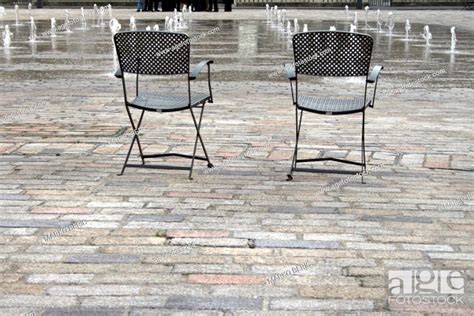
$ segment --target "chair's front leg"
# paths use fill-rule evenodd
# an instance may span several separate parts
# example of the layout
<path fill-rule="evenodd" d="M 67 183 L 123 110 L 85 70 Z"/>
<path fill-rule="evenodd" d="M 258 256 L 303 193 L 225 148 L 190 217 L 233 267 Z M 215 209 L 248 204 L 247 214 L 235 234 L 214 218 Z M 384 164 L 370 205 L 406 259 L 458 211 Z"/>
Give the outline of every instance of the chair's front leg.
<path fill-rule="evenodd" d="M 192 109 L 192 106 L 190 106 L 190 110 L 194 125 L 195 125 L 196 131 L 196 136 L 195 141 L 192 158 L 189 176 L 189 179 L 192 180 L 192 174 L 195 158 L 197 147 L 197 143 L 199 138 L 200 139 L 203 146 L 204 151 L 209 164 L 209 159 L 203 145 L 202 140 L 200 136 L 200 130 L 204 109 L 204 105 L 200 113 L 199 122 L 197 122 L 194 113 Z"/>
<path fill-rule="evenodd" d="M 362 111 L 362 130 L 361 149 L 361 158 L 362 166 L 361 179 L 361 183 L 364 184 L 364 174 L 366 171 L 366 164 L 365 145 L 365 111 L 366 110 Z"/>
<path fill-rule="evenodd" d="M 198 137 L 204 152 L 206 159 L 208 162 L 208 168 L 212 168 L 213 166 L 213 165 L 210 161 L 208 154 L 201 136 L 200 131 L 198 133 Z M 200 123 L 202 119 L 205 106 L 205 103 L 203 103 L 202 108 L 200 115 Z"/>
<path fill-rule="evenodd" d="M 210 98 L 209 103 L 213 103 L 213 99 L 211 83 L 211 71 L 210 64 L 208 64 L 208 82 L 209 94 Z M 203 109 L 204 111 L 204 108 Z"/>
<path fill-rule="evenodd" d="M 134 131 L 136 132 L 134 133 L 137 141 L 137 143 L 139 150 L 140 155 L 142 162 L 143 165 L 145 165 L 145 162 L 143 153 L 140 141 L 138 135 L 139 129 L 141 125 L 144 114 L 144 112 L 146 111 L 142 110 L 142 113 L 139 120 L 137 127 Z"/>
<path fill-rule="evenodd" d="M 142 159 L 142 164 L 146 164 L 145 163 L 141 146 L 138 135 L 139 130 L 140 126 L 141 126 L 145 111 L 142 111 L 140 118 L 136 127 L 134 122 L 129 109 L 127 105 L 126 108 L 132 128 L 134 132 L 134 135 L 130 146 L 125 160 L 120 174 L 118 175 L 123 175 L 125 170 L 132 150 L 135 142 L 136 140 L 138 145 L 141 159 Z"/>

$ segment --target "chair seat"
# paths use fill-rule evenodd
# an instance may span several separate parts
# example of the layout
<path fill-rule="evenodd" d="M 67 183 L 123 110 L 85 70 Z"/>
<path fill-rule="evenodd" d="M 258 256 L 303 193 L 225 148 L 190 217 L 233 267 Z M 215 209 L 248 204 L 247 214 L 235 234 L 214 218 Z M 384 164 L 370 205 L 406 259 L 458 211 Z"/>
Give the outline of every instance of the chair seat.
<path fill-rule="evenodd" d="M 298 106 L 300 109 L 320 114 L 335 115 L 349 114 L 363 111 L 367 107 L 371 104 L 371 101 L 367 101 L 364 105 L 364 98 L 354 98 L 350 99 L 346 98 L 327 98 L 323 97 L 303 96 L 298 96 Z"/>
<path fill-rule="evenodd" d="M 189 106 L 195 106 L 204 102 L 211 99 L 209 95 L 196 93 L 191 95 L 191 104 L 189 104 L 189 99 L 188 95 L 166 95 L 154 93 L 141 93 L 136 98 L 129 102 L 129 106 L 149 111 L 164 112 L 168 112 L 177 111 L 189 108 Z"/>

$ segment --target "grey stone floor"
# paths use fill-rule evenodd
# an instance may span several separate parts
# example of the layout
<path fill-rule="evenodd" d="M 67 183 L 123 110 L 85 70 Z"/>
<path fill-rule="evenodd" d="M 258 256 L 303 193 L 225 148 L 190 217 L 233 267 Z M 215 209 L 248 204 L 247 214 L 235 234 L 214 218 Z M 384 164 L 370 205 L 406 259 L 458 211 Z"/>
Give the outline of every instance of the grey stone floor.
<path fill-rule="evenodd" d="M 197 162 L 195 180 L 189 182 L 186 172 L 128 169 L 124 176 L 118 176 L 130 139 L 120 82 L 111 76 L 111 38 L 107 27 L 82 32 L 76 29 L 53 40 L 46 38 L 34 45 L 27 43 L 29 26 L 11 27 L 14 35 L 11 49 L 0 49 L 0 315 L 275 315 L 309 315 L 333 313 L 375 314 L 426 313 L 472 314 L 474 302 L 473 192 L 473 36 L 472 13 L 468 11 L 394 11 L 397 38 L 371 32 L 376 39 L 373 64 L 384 64 L 375 108 L 368 111 L 366 132 L 370 168 L 365 183 L 337 174 L 296 174 L 294 182 L 285 182 L 294 143 L 294 116 L 288 84 L 283 75 L 270 80 L 267 76 L 292 59 L 287 40 L 266 24 L 263 10 L 236 10 L 231 13 L 195 13 L 186 33 L 197 35 L 219 26 L 220 31 L 192 44 L 193 65 L 202 59 L 213 58 L 213 88 L 216 102 L 206 108 L 202 132 L 216 169 L 206 174 L 205 164 Z M 464 271 L 464 304 L 400 304 L 388 299 L 388 271 L 405 269 Z M 309 115 L 304 117 L 301 157 L 332 156 L 359 159 L 360 115 L 338 117 Z M 142 139 L 146 152 L 176 151 L 191 152 L 193 131 L 188 113 L 145 116 Z M 289 16 L 309 25 L 309 29 L 349 28 L 342 11 L 289 10 Z M 305 86 L 310 93 L 352 95 L 362 86 L 360 81 L 317 79 Z M 130 13 L 137 17 L 139 28 L 163 22 L 164 13 L 137 13 L 125 9 L 113 11 L 126 30 Z M 62 19 L 64 10 L 33 10 L 40 32 L 47 31 L 51 15 Z M 430 24 L 433 34 L 432 48 L 426 48 L 419 35 L 425 22 Z M 458 27 L 458 54 L 448 54 L 451 25 Z M 407 43 L 401 41 L 406 16 L 411 19 L 414 41 Z M 169 85 L 177 89 L 177 81 L 146 79 L 145 86 Z M 193 90 L 206 89 L 204 77 Z M 359 28 L 363 28 L 363 12 L 359 13 Z M 371 12 L 370 25 L 374 26 L 375 12 Z M 291 270 L 282 278 L 271 277 Z M 73 9 L 70 16 L 77 17 L 79 10 Z M 12 21 L 11 9 L 5 19 Z"/>

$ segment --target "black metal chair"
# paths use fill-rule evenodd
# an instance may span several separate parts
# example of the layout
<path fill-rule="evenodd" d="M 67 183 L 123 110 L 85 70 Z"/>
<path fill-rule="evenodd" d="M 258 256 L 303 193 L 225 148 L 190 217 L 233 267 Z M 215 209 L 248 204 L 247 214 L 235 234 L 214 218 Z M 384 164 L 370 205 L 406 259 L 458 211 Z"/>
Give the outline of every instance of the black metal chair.
<path fill-rule="evenodd" d="M 114 40 L 120 67 L 115 76 L 122 79 L 126 110 L 134 133 L 133 138 L 120 175 L 124 173 L 126 167 L 138 167 L 160 169 L 168 169 L 189 170 L 189 178 L 192 179 L 192 173 L 195 159 L 207 161 L 209 169 L 213 167 L 208 156 L 200 131 L 204 109 L 206 102 L 213 103 L 210 75 L 210 65 L 214 61 L 208 60 L 200 62 L 190 74 L 190 40 L 188 35 L 180 33 L 149 31 L 133 31 L 131 32 L 119 32 L 114 36 Z M 175 153 L 150 154 L 144 156 L 138 134 L 145 111 L 158 112 L 171 112 L 189 110 L 197 132 L 192 155 L 187 155 Z M 183 75 L 187 75 L 187 94 L 177 95 L 170 95 L 151 92 L 139 92 L 139 75 Z M 192 159 L 190 167 L 163 165 L 153 165 L 145 164 L 145 159 L 174 156 Z M 207 64 L 208 71 L 208 82 L 209 92 L 204 94 L 200 93 L 191 93 L 191 81 L 196 79 L 198 75 Z M 125 73 L 135 74 L 136 96 L 130 101 L 127 96 Z M 129 164 L 128 160 L 136 140 L 142 164 Z M 130 112 L 130 108 L 141 110 L 139 121 L 135 123 Z M 205 157 L 196 156 L 198 139 L 202 147 Z M 202 108 L 197 121 L 193 108 Z"/>
<path fill-rule="evenodd" d="M 375 66 L 369 75 L 369 70 L 373 44 L 373 39 L 369 35 L 356 33 L 333 31 L 316 31 L 299 33 L 293 35 L 294 65 L 286 65 L 292 96 L 296 117 L 296 140 L 290 173 L 288 175 L 288 180 L 293 180 L 293 171 L 312 172 L 324 172 L 355 173 L 348 171 L 335 171 L 320 169 L 298 168 L 296 163 L 323 161 L 333 161 L 361 166 L 362 170 L 361 174 L 363 183 L 363 175 L 366 170 L 365 143 L 365 112 L 368 107 L 374 107 L 375 97 L 378 79 L 382 66 Z M 361 163 L 358 162 L 335 158 L 297 159 L 298 144 L 301 128 L 303 112 L 307 112 L 328 115 L 342 115 L 358 113 L 362 113 L 362 128 Z M 329 77 L 365 77 L 365 91 L 363 97 L 351 99 L 344 98 L 318 97 L 302 95 L 298 94 L 298 75 L 303 75 Z M 367 89 L 369 83 L 374 85 L 373 95 L 371 100 L 367 98 Z"/>

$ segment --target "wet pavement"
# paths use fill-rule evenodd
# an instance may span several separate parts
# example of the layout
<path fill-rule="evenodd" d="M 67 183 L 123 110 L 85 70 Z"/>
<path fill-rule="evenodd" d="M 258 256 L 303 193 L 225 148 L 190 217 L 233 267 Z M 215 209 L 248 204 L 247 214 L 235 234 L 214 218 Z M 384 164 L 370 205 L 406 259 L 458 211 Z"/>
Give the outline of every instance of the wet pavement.
<path fill-rule="evenodd" d="M 40 36 L 37 43 L 28 43 L 29 27 L 22 12 L 23 25 L 13 26 L 11 9 L 7 15 L 13 36 L 11 48 L 0 48 L 0 210 L 0 315 L 19 315 L 31 312 L 52 316 L 70 311 L 141 315 L 166 315 L 181 311 L 190 315 L 226 314 L 313 315 L 317 312 L 349 311 L 365 313 L 396 311 L 469 313 L 474 304 L 472 273 L 474 259 L 473 236 L 473 82 L 474 32 L 469 11 L 393 11 L 396 23 L 393 38 L 376 31 L 375 12 L 371 12 L 367 30 L 363 12 L 359 12 L 358 31 L 371 33 L 375 41 L 372 63 L 384 65 L 374 109 L 368 110 L 366 131 L 369 171 L 364 185 L 339 174 L 296 174 L 294 182 L 285 182 L 294 143 L 294 116 L 288 82 L 283 74 L 269 78 L 293 58 L 287 36 L 265 20 L 264 10 L 237 10 L 229 14 L 195 13 L 185 30 L 191 37 L 206 34 L 192 44 L 192 63 L 213 58 L 212 75 L 215 103 L 206 108 L 202 132 L 216 170 L 206 174 L 204 164 L 197 162 L 195 180 L 189 181 L 185 172 L 128 169 L 123 177 L 117 176 L 128 148 L 130 128 L 124 107 L 120 81 L 111 76 L 113 67 L 111 34 L 107 26 L 93 27 L 90 19 L 87 30 L 78 30 L 80 23 L 72 25 L 72 33 L 57 32 L 58 37 Z M 464 304 L 400 304 L 387 298 L 388 271 L 401 269 L 464 270 Z M 333 156 L 357 160 L 360 156 L 360 115 L 336 117 L 308 115 L 304 118 L 301 145 L 301 158 Z M 192 151 L 193 130 L 189 114 L 146 114 L 141 138 L 145 152 Z M 289 10 L 289 17 L 308 24 L 309 30 L 335 28 L 349 30 L 343 11 Z M 314 95 L 353 95 L 363 94 L 363 82 L 356 79 L 314 79 L 303 87 Z M 128 15 L 136 15 L 138 30 L 162 22 L 165 14 L 136 13 L 131 10 L 114 10 L 123 30 L 128 29 Z M 33 10 L 39 34 L 49 30 L 49 17 L 63 18 L 63 10 Z M 180 79 L 145 79 L 147 88 L 179 90 Z M 269 283 L 267 279 L 301 265 L 301 271 Z M 457 51 L 450 54 L 450 27 L 456 25 Z M 421 34 L 427 22 L 434 38 L 427 48 Z M 410 41 L 404 41 L 404 17 L 411 18 Z M 43 237 L 79 221 L 85 221 L 48 240 Z M 204 75 L 192 91 L 207 89 Z M 71 17 L 78 17 L 78 10 L 71 10 Z M 219 32 L 207 33 L 218 26 Z"/>

